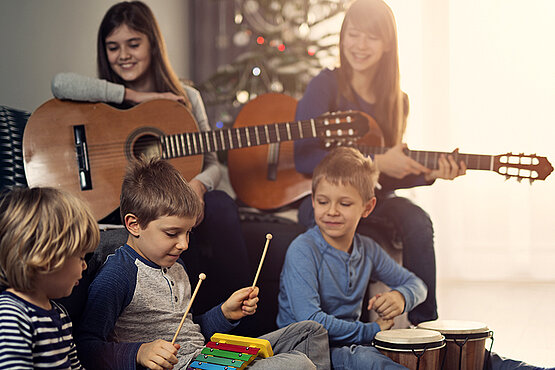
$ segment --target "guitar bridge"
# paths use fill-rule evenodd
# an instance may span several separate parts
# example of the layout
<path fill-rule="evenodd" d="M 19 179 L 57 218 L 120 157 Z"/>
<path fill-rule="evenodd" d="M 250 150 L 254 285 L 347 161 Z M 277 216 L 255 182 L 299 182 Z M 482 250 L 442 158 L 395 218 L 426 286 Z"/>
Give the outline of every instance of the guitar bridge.
<path fill-rule="evenodd" d="M 78 172 L 79 182 L 81 190 L 92 190 L 92 182 L 91 178 L 89 162 L 86 137 L 84 125 L 77 125 L 73 126 L 74 132 L 74 139 L 77 158 L 78 168 Z"/>

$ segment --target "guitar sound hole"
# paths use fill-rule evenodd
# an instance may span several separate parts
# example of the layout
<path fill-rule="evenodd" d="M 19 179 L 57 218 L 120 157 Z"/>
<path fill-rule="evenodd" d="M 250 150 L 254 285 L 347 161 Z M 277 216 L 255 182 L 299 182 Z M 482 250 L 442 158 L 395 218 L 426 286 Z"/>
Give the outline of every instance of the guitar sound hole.
<path fill-rule="evenodd" d="M 148 158 L 159 157 L 161 156 L 158 137 L 153 135 L 149 134 L 138 137 L 134 143 L 132 151 L 135 158 L 139 158 L 142 154 Z"/>

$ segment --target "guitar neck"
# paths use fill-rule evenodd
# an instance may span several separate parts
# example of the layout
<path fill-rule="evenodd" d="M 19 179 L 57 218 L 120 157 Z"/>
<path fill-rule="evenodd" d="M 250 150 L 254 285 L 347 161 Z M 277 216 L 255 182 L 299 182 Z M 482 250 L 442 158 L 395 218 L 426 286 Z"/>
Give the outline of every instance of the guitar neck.
<path fill-rule="evenodd" d="M 451 152 L 423 151 L 411 150 L 407 150 L 404 151 L 407 156 L 428 168 L 433 170 L 438 168 L 438 160 L 441 155 L 452 155 L 457 163 L 463 161 L 469 170 L 495 170 L 495 165 L 496 161 L 495 156 L 491 155 L 467 154 L 463 153 Z M 355 145 L 363 154 L 368 155 L 383 154 L 390 148 L 384 147 L 379 147 L 360 145 Z"/>
<path fill-rule="evenodd" d="M 317 137 L 317 132 L 315 120 L 310 121 L 277 123 L 263 125 L 188 133 L 175 134 L 162 137 L 160 139 L 162 143 L 162 151 L 165 155 L 164 158 L 174 158 L 183 156 L 204 154 L 204 153 L 236 149 L 286 141 L 290 141 L 305 138 L 313 138 Z"/>
<path fill-rule="evenodd" d="M 349 138 L 359 137 L 368 131 L 368 120 L 360 114 L 347 112 L 347 113 L 338 112 L 333 114 L 321 116 L 317 118 L 303 121 L 277 123 L 217 130 L 175 134 L 159 137 L 161 157 L 167 159 L 193 155 L 197 155 L 212 152 L 243 148 L 281 142 L 310 138 L 326 137 Z"/>

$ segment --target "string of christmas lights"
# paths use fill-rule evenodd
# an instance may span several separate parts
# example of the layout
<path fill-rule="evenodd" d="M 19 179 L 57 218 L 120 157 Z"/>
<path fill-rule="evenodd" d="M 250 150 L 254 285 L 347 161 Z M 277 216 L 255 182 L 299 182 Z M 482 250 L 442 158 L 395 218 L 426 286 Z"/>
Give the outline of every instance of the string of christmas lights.
<path fill-rule="evenodd" d="M 216 111 L 215 124 L 216 128 L 231 126 L 235 115 L 243 104 L 263 93 L 272 92 L 284 93 L 298 99 L 302 96 L 307 83 L 324 66 L 331 66 L 337 59 L 338 52 L 337 48 L 339 27 L 345 7 L 345 0 L 233 0 L 234 27 L 226 27 L 234 47 L 245 50 L 230 63 L 220 66 L 214 74 L 197 86 L 201 92 L 208 110 L 212 109 Z"/>

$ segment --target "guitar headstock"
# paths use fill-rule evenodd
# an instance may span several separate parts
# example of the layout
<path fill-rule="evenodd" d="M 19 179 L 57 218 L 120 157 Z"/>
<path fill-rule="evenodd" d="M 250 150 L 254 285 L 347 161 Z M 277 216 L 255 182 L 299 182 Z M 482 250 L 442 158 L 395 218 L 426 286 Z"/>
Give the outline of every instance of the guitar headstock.
<path fill-rule="evenodd" d="M 519 181 L 523 179 L 529 179 L 531 183 L 536 180 L 545 180 L 553 170 L 553 167 L 546 157 L 538 156 L 535 154 L 531 155 L 507 153 L 495 156 L 494 157 L 494 171 L 509 178 L 514 177 Z"/>
<path fill-rule="evenodd" d="M 336 142 L 344 142 L 344 145 L 349 145 L 346 143 L 353 143 L 355 139 L 357 139 L 365 135 L 369 130 L 369 122 L 367 117 L 362 113 L 355 111 L 349 111 L 345 112 L 333 112 L 322 115 L 315 119 L 316 127 L 319 138 L 325 140 L 332 140 Z"/>

